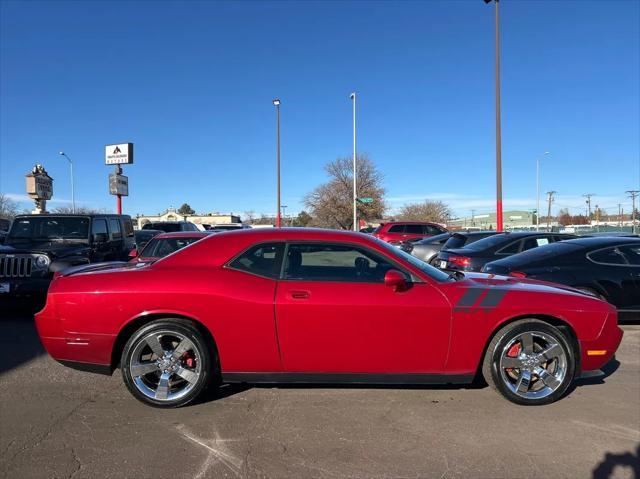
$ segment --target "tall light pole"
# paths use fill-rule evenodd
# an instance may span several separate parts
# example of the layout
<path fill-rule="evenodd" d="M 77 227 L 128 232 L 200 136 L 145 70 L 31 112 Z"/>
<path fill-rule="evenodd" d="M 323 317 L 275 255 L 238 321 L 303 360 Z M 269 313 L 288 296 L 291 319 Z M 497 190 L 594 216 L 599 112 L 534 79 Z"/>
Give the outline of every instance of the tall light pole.
<path fill-rule="evenodd" d="M 636 230 L 636 199 L 640 193 L 640 190 L 628 190 L 626 192 L 632 200 L 632 233 L 635 234 Z"/>
<path fill-rule="evenodd" d="M 495 2 L 495 85 L 496 141 L 496 209 L 497 231 L 503 231 L 502 185 L 502 173 L 501 150 L 501 113 L 500 90 L 500 40 L 499 17 L 499 0 L 488 0 L 484 0 L 487 4 L 493 1 Z"/>
<path fill-rule="evenodd" d="M 536 221 L 536 230 L 539 231 L 539 227 L 540 205 L 540 163 L 541 157 L 537 157 L 536 178 L 537 198 Z M 542 156 L 543 157 L 551 153 L 547 150 Z"/>
<path fill-rule="evenodd" d="M 71 184 L 72 202 L 72 211 L 75 215 L 76 210 L 75 205 L 74 182 L 73 166 L 73 162 L 68 156 L 65 152 L 61 151 L 58 154 L 64 157 L 68 160 L 70 167 Z"/>
<path fill-rule="evenodd" d="M 353 230 L 358 232 L 357 215 L 357 170 L 356 147 L 356 93 L 352 92 L 350 95 L 350 99 L 352 100 L 353 110 Z"/>
<path fill-rule="evenodd" d="M 276 164 L 277 186 L 277 206 L 276 227 L 281 228 L 281 195 L 280 172 L 280 99 L 274 99 L 272 104 L 276 107 L 277 141 L 277 153 Z"/>

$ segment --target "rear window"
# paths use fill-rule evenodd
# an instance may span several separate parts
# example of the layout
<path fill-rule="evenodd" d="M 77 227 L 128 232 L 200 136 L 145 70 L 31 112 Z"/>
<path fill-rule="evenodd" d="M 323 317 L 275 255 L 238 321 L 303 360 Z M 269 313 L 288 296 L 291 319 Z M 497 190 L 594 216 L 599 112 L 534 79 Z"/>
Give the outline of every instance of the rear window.
<path fill-rule="evenodd" d="M 420 239 L 419 240 L 414 243 L 416 244 L 442 244 L 447 242 L 451 237 L 450 233 L 441 233 L 443 234 L 436 235 L 428 238 Z"/>
<path fill-rule="evenodd" d="M 181 231 L 180 224 L 176 222 L 174 223 L 153 223 L 145 225 L 144 229 L 152 229 L 161 230 L 165 232 L 176 232 Z"/>
<path fill-rule="evenodd" d="M 465 246 L 465 248 L 476 251 L 480 251 L 488 249 L 499 246 L 505 244 L 511 240 L 515 241 L 516 239 L 507 234 L 497 234 L 474 242 Z"/>
<path fill-rule="evenodd" d="M 554 260 L 561 256 L 574 253 L 584 248 L 578 245 L 559 242 L 560 243 L 553 243 L 525 251 L 512 258 L 506 259 L 503 261 L 509 261 L 511 265 L 515 263 L 522 264 L 527 264 L 539 261 L 543 261 L 549 258 L 554 258 Z"/>
<path fill-rule="evenodd" d="M 144 249 L 140 256 L 143 257 L 153 257 L 162 258 L 201 239 L 200 236 L 196 238 L 161 238 L 151 239 L 151 240 Z"/>
<path fill-rule="evenodd" d="M 449 249 L 460 248 L 464 246 L 466 242 L 466 237 L 463 235 L 457 234 L 455 234 L 449 238 L 444 245 L 443 249 Z"/>
<path fill-rule="evenodd" d="M 626 265 L 627 263 L 625 257 L 622 253 L 617 247 L 612 247 L 592 252 L 587 255 L 590 260 L 596 263 L 602 264 L 621 265 Z"/>

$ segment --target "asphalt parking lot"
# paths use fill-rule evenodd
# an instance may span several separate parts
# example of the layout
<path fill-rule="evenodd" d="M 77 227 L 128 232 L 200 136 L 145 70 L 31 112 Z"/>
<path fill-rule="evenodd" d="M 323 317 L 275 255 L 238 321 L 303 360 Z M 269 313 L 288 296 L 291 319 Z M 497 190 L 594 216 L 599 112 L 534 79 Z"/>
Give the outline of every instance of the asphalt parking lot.
<path fill-rule="evenodd" d="M 11 317 L 0 320 L 0 475 L 9 478 L 188 478 L 217 477 L 366 478 L 508 478 L 512 477 L 613 478 L 640 478 L 640 325 L 624 325 L 625 335 L 616 360 L 608 365 L 605 379 L 581 380 L 568 397 L 553 405 L 529 408 L 511 404 L 486 387 L 379 387 L 226 387 L 203 403 L 177 410 L 161 410 L 147 407 L 132 398 L 125 388 L 118 371 L 111 377 L 79 372 L 61 366 L 43 353 L 31 317 Z"/>

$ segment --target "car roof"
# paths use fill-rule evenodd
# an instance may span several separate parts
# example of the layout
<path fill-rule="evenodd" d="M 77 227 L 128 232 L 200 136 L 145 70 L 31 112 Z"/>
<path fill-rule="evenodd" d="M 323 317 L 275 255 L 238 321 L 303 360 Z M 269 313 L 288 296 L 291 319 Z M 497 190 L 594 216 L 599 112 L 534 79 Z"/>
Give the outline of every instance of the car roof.
<path fill-rule="evenodd" d="M 391 222 L 382 223 L 381 226 L 394 225 L 412 224 L 429 225 L 438 225 L 439 227 L 438 223 L 433 222 L 417 221 L 389 221 Z"/>
<path fill-rule="evenodd" d="M 597 237 L 585 237 L 567 240 L 563 241 L 563 243 L 583 246 L 588 248 L 595 247 L 600 247 L 613 246 L 623 244 L 635 244 L 640 243 L 640 237 L 624 236 L 599 236 Z"/>
<path fill-rule="evenodd" d="M 25 214 L 16 216 L 15 218 L 45 217 L 49 218 L 72 217 L 79 217 L 83 218 L 88 217 L 92 218 L 103 217 L 117 217 L 130 218 L 130 215 L 121 215 L 113 213 L 89 213 L 85 214 L 79 213 L 48 213 L 44 214 Z"/>

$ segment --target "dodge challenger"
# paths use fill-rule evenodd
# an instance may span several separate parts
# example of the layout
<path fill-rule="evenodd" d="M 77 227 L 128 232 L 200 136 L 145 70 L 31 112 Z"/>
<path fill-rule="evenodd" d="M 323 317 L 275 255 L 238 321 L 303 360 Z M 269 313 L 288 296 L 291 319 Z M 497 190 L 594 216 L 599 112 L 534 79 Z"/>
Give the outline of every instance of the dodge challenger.
<path fill-rule="evenodd" d="M 135 398 L 155 407 L 179 407 L 195 401 L 206 388 L 225 383 L 293 383 L 464 384 L 482 378 L 508 400 L 523 405 L 549 404 L 565 395 L 574 379 L 585 372 L 596 371 L 612 358 L 622 338 L 615 307 L 591 295 L 565 286 L 533 280 L 476 273 L 445 273 L 369 235 L 339 231 L 288 228 L 268 230 L 242 230 L 208 237 L 144 267 L 121 263 L 79 266 L 58 273 L 51 284 L 44 309 L 36 315 L 36 326 L 45 348 L 54 359 L 70 367 L 109 374 L 119 367 L 126 385 Z"/>

